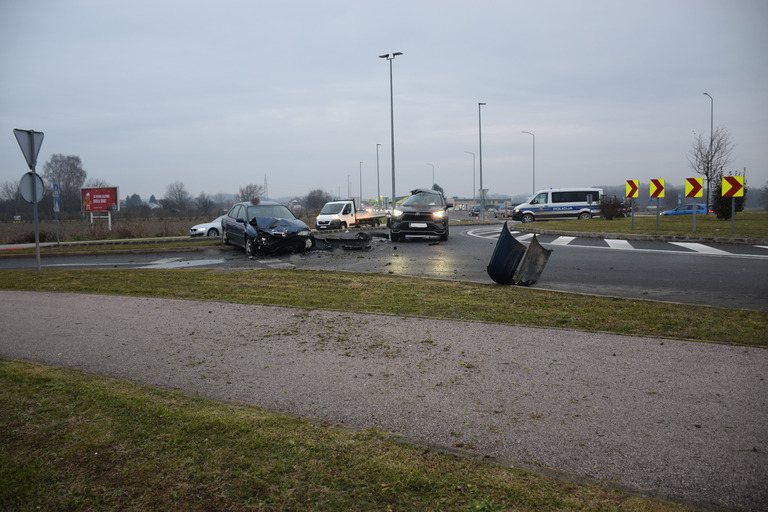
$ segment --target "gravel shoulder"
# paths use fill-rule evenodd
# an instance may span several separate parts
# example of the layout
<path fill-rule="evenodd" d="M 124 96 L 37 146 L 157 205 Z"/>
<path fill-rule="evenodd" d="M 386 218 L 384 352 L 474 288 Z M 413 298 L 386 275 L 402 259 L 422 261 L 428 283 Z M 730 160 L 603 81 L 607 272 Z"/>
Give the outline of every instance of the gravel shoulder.
<path fill-rule="evenodd" d="M 0 357 L 84 370 L 217 399 L 238 401 L 357 428 L 375 427 L 425 443 L 459 448 L 504 462 L 531 464 L 702 504 L 762 511 L 768 506 L 768 388 L 766 380 L 767 350 L 662 339 L 393 316 L 205 302 L 110 296 L 0 291 L 1 324 Z"/>

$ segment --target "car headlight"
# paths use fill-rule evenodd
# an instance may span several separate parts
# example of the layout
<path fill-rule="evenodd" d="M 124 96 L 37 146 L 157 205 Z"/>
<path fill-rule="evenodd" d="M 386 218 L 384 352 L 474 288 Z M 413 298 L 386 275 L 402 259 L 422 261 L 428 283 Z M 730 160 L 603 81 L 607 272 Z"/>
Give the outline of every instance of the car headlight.
<path fill-rule="evenodd" d="M 299 232 L 298 235 L 299 236 L 309 237 L 311 234 L 310 230 L 303 230 Z"/>
<path fill-rule="evenodd" d="M 402 216 L 403 215 L 403 211 L 396 209 L 394 209 L 393 214 L 394 217 L 397 218 Z"/>
<path fill-rule="evenodd" d="M 433 211 L 432 214 L 433 216 L 438 219 L 442 219 L 445 215 L 447 213 L 443 210 Z"/>
<path fill-rule="evenodd" d="M 515 208 L 513 211 L 513 212 L 518 213 L 520 212 L 520 209 Z"/>

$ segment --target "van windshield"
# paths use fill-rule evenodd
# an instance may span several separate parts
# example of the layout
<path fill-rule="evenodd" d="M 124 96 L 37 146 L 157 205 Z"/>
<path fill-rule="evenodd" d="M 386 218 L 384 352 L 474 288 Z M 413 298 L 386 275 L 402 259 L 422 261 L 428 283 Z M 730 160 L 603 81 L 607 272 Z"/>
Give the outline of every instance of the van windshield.
<path fill-rule="evenodd" d="M 320 213 L 322 215 L 329 215 L 336 214 L 340 213 L 345 203 L 326 203 L 323 207 Z"/>

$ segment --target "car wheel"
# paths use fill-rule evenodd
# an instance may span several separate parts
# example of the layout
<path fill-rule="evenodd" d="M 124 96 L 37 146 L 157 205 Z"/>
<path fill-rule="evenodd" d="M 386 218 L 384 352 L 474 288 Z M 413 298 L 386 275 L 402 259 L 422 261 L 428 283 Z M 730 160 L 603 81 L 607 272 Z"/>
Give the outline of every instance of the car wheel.
<path fill-rule="evenodd" d="M 245 246 L 246 255 L 249 257 L 255 257 L 259 251 L 258 241 L 254 239 L 247 236 Z"/>
<path fill-rule="evenodd" d="M 347 224 L 345 222 L 341 222 L 343 223 L 340 223 L 340 229 L 344 230 L 345 229 L 347 228 Z"/>
<path fill-rule="evenodd" d="M 591 218 L 592 217 L 590 212 L 583 212 L 579 214 L 578 219 L 581 220 L 586 220 Z"/>
<path fill-rule="evenodd" d="M 444 234 L 440 235 L 440 240 L 443 241 L 447 241 L 449 236 L 449 231 L 447 227 L 446 226 L 446 230 Z"/>
<path fill-rule="evenodd" d="M 212 228 L 208 231 L 207 236 L 210 237 L 217 237 L 219 236 L 219 232 L 216 228 Z"/>
<path fill-rule="evenodd" d="M 392 233 L 391 232 L 390 237 L 392 242 L 397 242 L 400 240 L 400 236 L 398 234 Z"/>
<path fill-rule="evenodd" d="M 535 220 L 533 215 L 531 214 L 524 214 L 521 219 L 523 223 L 529 223 L 534 221 Z"/>

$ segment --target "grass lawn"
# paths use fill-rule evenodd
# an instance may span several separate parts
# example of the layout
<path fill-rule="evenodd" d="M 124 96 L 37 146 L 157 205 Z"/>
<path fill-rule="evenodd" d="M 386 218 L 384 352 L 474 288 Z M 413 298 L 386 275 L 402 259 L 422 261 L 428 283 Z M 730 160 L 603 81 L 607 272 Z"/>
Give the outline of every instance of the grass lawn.
<path fill-rule="evenodd" d="M 0 408 L 0 510 L 34 510 L 305 511 L 431 510 L 458 511 L 565 511 L 574 510 L 673 511 L 687 508 L 596 485 L 578 483 L 399 442 L 376 430 L 351 431 L 239 404 L 215 402 L 117 380 L 25 363 L 0 360 Z"/>
<path fill-rule="evenodd" d="M 768 239 L 768 211 L 746 211 L 737 213 L 734 223 L 735 233 L 731 235 L 731 220 L 718 220 L 713 214 L 696 216 L 696 233 L 693 232 L 693 215 L 659 216 L 657 229 L 657 217 L 653 215 L 636 215 L 633 230 L 631 218 L 618 218 L 611 220 L 596 218 L 585 220 L 576 220 L 542 221 L 526 224 L 525 227 L 536 229 L 558 231 L 603 233 L 607 238 L 612 234 L 622 234 L 701 237 L 723 239 Z"/>

